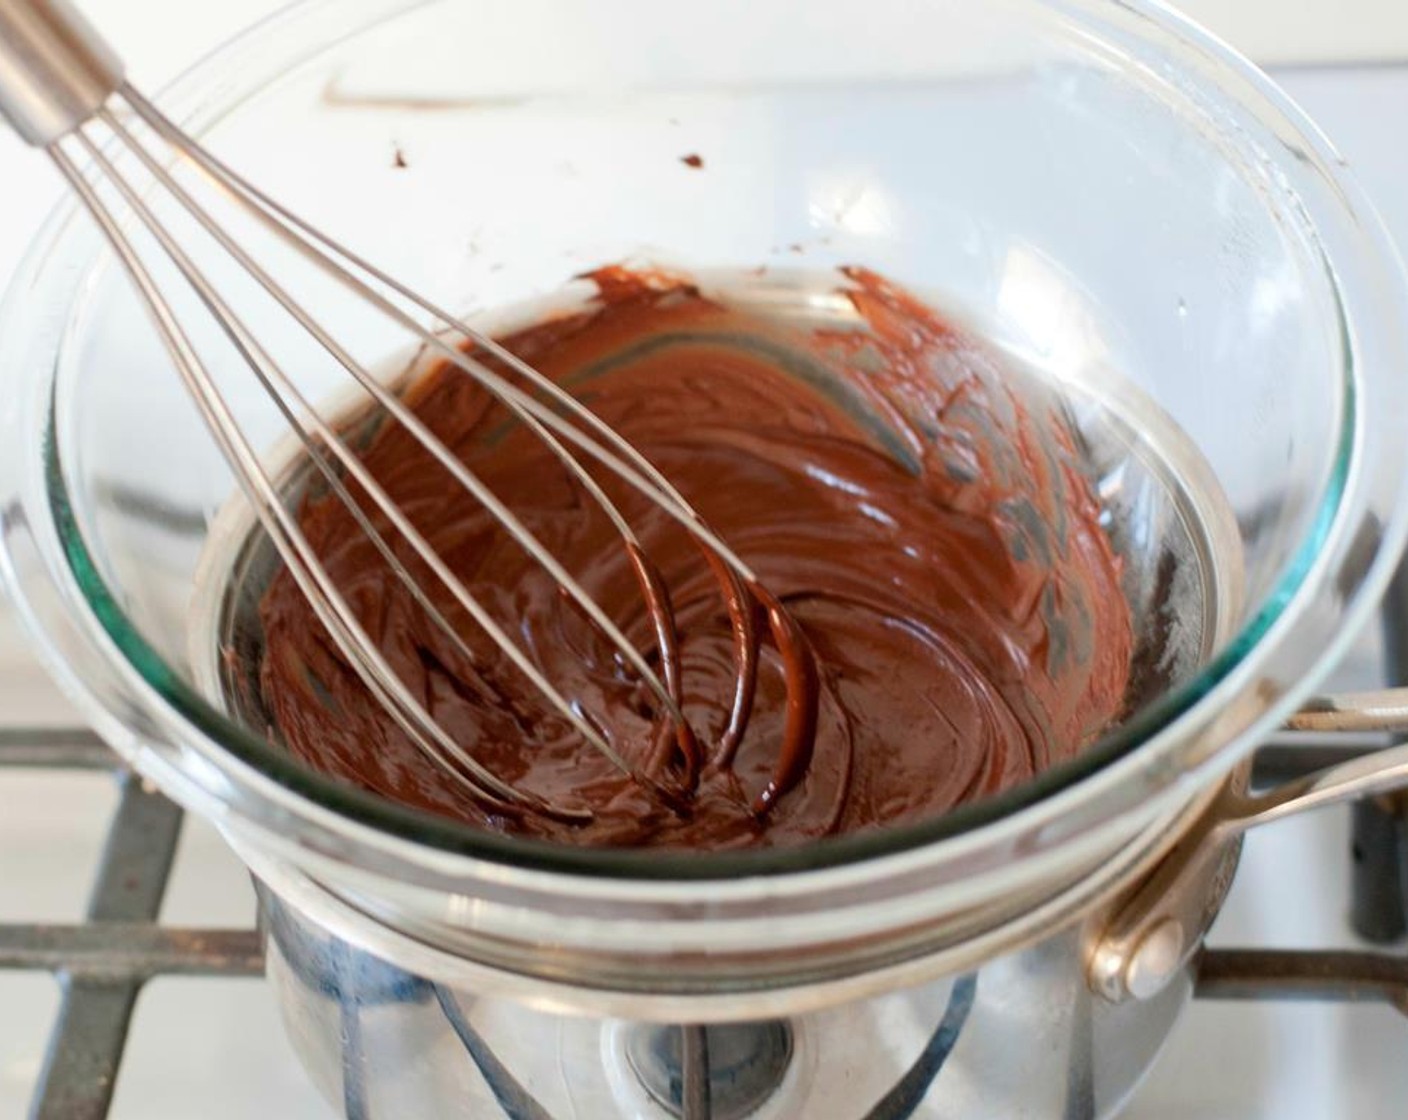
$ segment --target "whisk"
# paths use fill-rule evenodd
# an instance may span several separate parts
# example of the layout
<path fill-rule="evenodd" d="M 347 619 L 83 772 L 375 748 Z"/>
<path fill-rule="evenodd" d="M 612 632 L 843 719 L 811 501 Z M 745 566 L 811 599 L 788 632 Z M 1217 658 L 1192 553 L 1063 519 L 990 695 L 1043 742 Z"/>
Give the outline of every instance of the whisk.
<path fill-rule="evenodd" d="M 28 143 L 44 148 L 98 225 L 144 302 L 179 375 L 274 547 L 340 652 L 371 694 L 424 754 L 484 805 L 504 813 L 536 812 L 567 821 L 590 821 L 590 806 L 550 801 L 501 780 L 454 740 L 396 674 L 320 561 L 196 346 L 131 231 L 158 247 L 276 407 L 325 481 L 420 607 L 471 661 L 466 642 L 396 555 L 349 481 L 405 540 L 448 595 L 588 744 L 646 788 L 671 804 L 688 794 L 706 765 L 728 766 L 747 727 L 757 685 L 761 612 L 784 667 L 788 709 L 777 762 L 753 808 L 763 814 L 801 778 L 811 750 L 817 710 L 816 666 L 805 636 L 782 604 L 644 456 L 581 403 L 488 336 L 442 310 L 281 206 L 189 137 L 125 80 L 120 60 L 64 0 L 0 0 L 0 110 Z M 447 478 L 470 492 L 596 627 L 660 704 L 659 735 L 673 736 L 679 765 L 652 774 L 614 749 L 599 718 L 559 688 L 459 580 L 257 336 L 149 199 L 157 193 L 177 207 L 394 421 L 404 426 L 444 468 Z M 178 167 L 263 228 L 347 293 L 404 330 L 424 348 L 479 384 L 546 446 L 611 521 L 626 551 L 652 628 L 660 672 L 527 526 L 310 310 L 299 303 L 174 171 Z M 668 589 L 632 528 L 578 456 L 586 456 L 648 497 L 692 535 L 719 586 L 732 628 L 735 683 L 725 729 L 707 753 L 683 711 L 681 660 Z M 489 366 L 479 355 L 491 356 L 510 377 Z M 124 162 L 144 170 L 140 179 L 123 168 Z"/>

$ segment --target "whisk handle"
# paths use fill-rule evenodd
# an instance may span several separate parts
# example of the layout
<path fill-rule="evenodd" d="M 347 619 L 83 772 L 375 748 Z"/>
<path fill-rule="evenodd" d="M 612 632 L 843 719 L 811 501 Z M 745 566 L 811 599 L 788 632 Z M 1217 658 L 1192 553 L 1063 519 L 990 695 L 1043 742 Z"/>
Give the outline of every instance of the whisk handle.
<path fill-rule="evenodd" d="M 32 145 L 45 147 L 87 120 L 123 82 L 123 66 L 113 51 L 66 0 L 0 0 L 0 110 L 21 136 Z"/>

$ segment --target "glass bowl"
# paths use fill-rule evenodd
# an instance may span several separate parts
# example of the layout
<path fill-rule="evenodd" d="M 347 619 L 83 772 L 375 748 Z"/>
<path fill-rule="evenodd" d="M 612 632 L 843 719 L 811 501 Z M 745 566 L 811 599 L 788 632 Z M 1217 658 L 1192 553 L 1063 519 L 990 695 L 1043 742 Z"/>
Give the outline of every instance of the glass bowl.
<path fill-rule="evenodd" d="M 931 821 L 784 850 L 708 855 L 563 849 L 476 832 L 301 770 L 200 687 L 188 643 L 202 553 L 234 484 L 129 288 L 86 217 L 65 205 L 47 225 L 10 290 L 0 320 L 5 579 L 50 665 L 115 747 L 183 802 L 373 898 L 415 899 L 440 921 L 478 921 L 451 905 L 489 882 L 532 898 L 592 895 L 592 905 L 695 904 L 705 878 L 716 910 L 765 906 L 756 875 L 819 893 L 921 873 L 953 905 L 1074 875 L 1190 801 L 1308 692 L 1374 601 L 1403 542 L 1408 303 L 1394 250 L 1332 147 L 1260 73 L 1167 9 L 1137 0 L 879 0 L 866 6 L 757 0 L 686 9 L 631 0 L 483 4 L 305 0 L 203 61 L 158 100 L 179 121 L 266 191 L 443 306 L 468 312 L 542 298 L 594 265 L 634 260 L 699 270 L 862 265 L 965 310 L 1021 361 L 1099 400 L 1145 399 L 1191 451 L 1223 512 L 1206 567 L 1215 617 L 1200 633 L 1197 663 L 1081 757 L 1018 788 Z M 388 341 L 368 322 L 339 322 L 356 353 L 384 356 Z M 1130 504 L 1130 534 L 1174 531 Z M 1100 481 L 1111 504 L 1127 481 L 1113 468 Z M 256 443 L 279 435 L 253 420 Z"/>

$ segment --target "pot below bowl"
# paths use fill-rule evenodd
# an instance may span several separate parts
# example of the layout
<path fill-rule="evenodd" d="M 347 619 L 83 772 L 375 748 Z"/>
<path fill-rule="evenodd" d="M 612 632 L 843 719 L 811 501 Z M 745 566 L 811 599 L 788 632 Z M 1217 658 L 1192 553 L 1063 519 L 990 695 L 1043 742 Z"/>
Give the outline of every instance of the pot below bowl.
<path fill-rule="evenodd" d="M 832 983 L 787 984 L 785 962 L 754 990 L 720 981 L 717 991 L 689 994 L 613 988 L 604 978 L 553 969 L 552 925 L 539 926 L 538 976 L 519 975 L 393 929 L 321 886 L 293 865 L 232 836 L 254 875 L 267 942 L 267 969 L 293 1046 L 324 1094 L 350 1118 L 385 1116 L 629 1117 L 710 1120 L 825 1116 L 837 1120 L 1014 1116 L 1101 1118 L 1115 1114 L 1149 1069 L 1192 992 L 1192 966 L 1183 960 L 1143 999 L 1105 999 L 1087 979 L 1094 946 L 1136 885 L 1178 851 L 1178 836 L 1202 837 L 1213 792 L 1199 799 L 1132 865 L 1092 876 L 1065 894 L 1064 920 L 1053 921 L 1050 902 L 958 949 L 888 969 L 857 969 Z M 1241 846 L 1224 846 L 1201 885 L 1205 923 L 1194 934 L 1199 942 L 1221 904 Z M 1227 786 L 1240 788 L 1245 769 Z"/>
<path fill-rule="evenodd" d="M 292 1044 L 323 1094 L 351 1120 L 385 1116 L 550 1118 L 576 1116 L 721 1120 L 824 1116 L 831 1120 L 975 1120 L 1001 1116 L 1067 1117 L 1094 1120 L 1114 1115 L 1148 1071 L 1192 991 L 1188 966 L 1152 1000 L 1114 1004 L 1094 995 L 1085 980 L 1085 924 L 1075 924 L 1026 949 L 988 961 L 977 969 L 895 992 L 786 1017 L 695 1025 L 585 1016 L 419 976 L 343 939 L 264 882 L 256 879 L 268 941 L 268 971 Z"/>

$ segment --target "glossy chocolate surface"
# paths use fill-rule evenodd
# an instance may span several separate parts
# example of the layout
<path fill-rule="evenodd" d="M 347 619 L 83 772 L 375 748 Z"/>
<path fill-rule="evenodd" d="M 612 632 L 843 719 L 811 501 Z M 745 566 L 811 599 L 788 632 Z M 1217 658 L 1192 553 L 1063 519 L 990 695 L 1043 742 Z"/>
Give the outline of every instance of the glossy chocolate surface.
<path fill-rule="evenodd" d="M 267 639 L 262 688 L 288 748 L 310 765 L 396 799 L 484 827 L 579 844 L 715 849 L 787 844 L 935 813 L 1010 786 L 1077 752 L 1122 713 L 1132 650 L 1130 615 L 1098 505 L 1064 416 L 977 337 L 876 275 L 853 269 L 836 280 L 859 325 L 814 324 L 703 296 L 689 280 L 613 267 L 593 274 L 599 294 L 590 304 L 503 337 L 509 349 L 581 398 L 649 458 L 753 570 L 799 633 L 790 641 L 756 595 L 730 607 L 715 569 L 676 522 L 604 470 L 593 472 L 630 521 L 667 595 L 678 651 L 664 660 L 675 673 L 694 744 L 674 731 L 659 702 L 557 586 L 405 431 L 386 421 L 364 451 L 364 461 L 452 569 L 641 773 L 680 794 L 664 799 L 605 760 L 551 709 L 445 594 L 431 593 L 475 655 L 467 660 L 396 581 L 341 504 L 326 495 L 307 501 L 300 516 L 310 539 L 391 664 L 457 742 L 515 787 L 594 812 L 590 825 L 483 805 L 438 771 L 366 693 L 285 571 L 273 580 L 260 609 Z M 547 448 L 459 370 L 440 364 L 408 390 L 413 409 L 544 541 L 658 669 L 661 665 L 660 610 L 650 611 L 630 550 Z M 756 685 L 739 719 L 737 658 L 752 648 Z M 435 581 L 399 539 L 395 548 L 426 588 Z"/>

